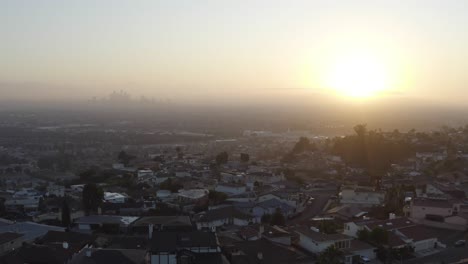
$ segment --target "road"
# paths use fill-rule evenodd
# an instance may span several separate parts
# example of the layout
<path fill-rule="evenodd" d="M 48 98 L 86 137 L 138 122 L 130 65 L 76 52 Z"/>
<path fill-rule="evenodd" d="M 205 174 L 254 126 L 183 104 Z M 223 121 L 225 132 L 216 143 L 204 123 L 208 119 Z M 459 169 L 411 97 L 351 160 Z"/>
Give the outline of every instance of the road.
<path fill-rule="evenodd" d="M 299 224 L 322 213 L 322 211 L 327 202 L 330 198 L 331 196 L 336 194 L 336 192 L 334 191 L 315 191 L 313 192 L 307 192 L 308 195 L 315 198 L 315 199 L 312 204 L 307 206 L 302 213 L 302 214 L 294 218 L 289 221 L 290 224 Z"/>

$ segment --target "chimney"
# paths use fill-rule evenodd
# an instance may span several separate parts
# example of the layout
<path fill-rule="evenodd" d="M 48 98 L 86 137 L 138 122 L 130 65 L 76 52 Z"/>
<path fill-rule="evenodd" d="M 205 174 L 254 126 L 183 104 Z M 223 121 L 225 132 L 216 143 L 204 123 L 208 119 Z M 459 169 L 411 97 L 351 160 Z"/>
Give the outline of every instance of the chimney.
<path fill-rule="evenodd" d="M 153 224 L 149 224 L 148 227 L 148 238 L 151 239 L 152 239 L 152 237 L 154 226 Z"/>
<path fill-rule="evenodd" d="M 259 228 L 259 232 L 258 237 L 261 238 L 263 233 L 264 233 L 265 229 L 264 231 L 264 225 L 260 225 Z"/>
<path fill-rule="evenodd" d="M 69 244 L 66 242 L 64 242 L 62 243 L 63 249 L 68 249 L 69 248 Z"/>

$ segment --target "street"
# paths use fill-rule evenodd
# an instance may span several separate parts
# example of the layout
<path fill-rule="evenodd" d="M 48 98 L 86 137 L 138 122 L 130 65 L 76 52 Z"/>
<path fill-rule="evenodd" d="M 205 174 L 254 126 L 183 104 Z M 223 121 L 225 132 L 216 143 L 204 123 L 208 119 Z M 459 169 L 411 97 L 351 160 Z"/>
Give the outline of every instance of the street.
<path fill-rule="evenodd" d="M 304 192 L 313 197 L 316 199 L 312 202 L 312 204 L 307 206 L 302 213 L 302 214 L 294 218 L 289 221 L 290 224 L 300 224 L 303 222 L 320 214 L 328 201 L 330 197 L 336 193 L 335 191 L 325 190 L 327 191 L 322 191 Z"/>

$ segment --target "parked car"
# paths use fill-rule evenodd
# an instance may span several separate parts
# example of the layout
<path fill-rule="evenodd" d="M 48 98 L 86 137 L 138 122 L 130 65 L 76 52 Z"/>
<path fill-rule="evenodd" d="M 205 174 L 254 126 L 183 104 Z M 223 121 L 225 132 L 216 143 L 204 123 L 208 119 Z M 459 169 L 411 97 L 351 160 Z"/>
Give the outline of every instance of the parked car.
<path fill-rule="evenodd" d="M 455 247 L 461 247 L 465 246 L 466 242 L 466 240 L 459 240 L 454 243 Z"/>
<path fill-rule="evenodd" d="M 370 261 L 370 259 L 369 258 L 364 256 L 360 256 L 360 263 L 369 263 Z"/>

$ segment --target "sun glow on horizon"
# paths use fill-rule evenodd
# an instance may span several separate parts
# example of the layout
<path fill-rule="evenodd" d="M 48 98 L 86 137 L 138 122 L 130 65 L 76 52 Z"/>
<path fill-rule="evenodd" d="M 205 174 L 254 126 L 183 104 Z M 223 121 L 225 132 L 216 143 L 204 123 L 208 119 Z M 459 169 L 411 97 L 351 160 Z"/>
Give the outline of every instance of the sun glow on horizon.
<path fill-rule="evenodd" d="M 389 89 L 390 89 L 390 82 L 389 71 L 385 65 L 375 57 L 367 54 L 354 54 L 352 55 L 344 56 L 337 58 L 334 62 L 330 64 L 324 77 L 324 84 L 339 95 L 348 97 L 359 98 L 367 98 L 376 96 L 380 93 Z"/>

